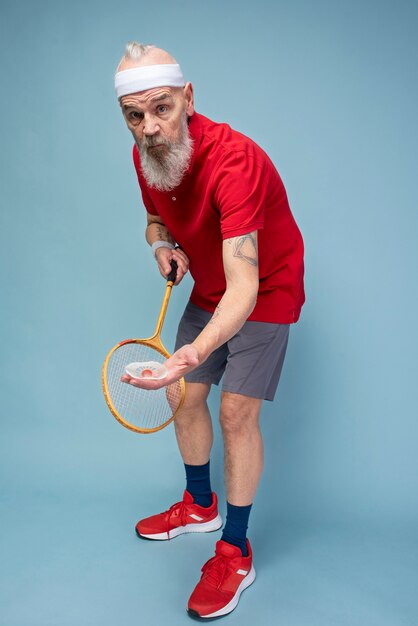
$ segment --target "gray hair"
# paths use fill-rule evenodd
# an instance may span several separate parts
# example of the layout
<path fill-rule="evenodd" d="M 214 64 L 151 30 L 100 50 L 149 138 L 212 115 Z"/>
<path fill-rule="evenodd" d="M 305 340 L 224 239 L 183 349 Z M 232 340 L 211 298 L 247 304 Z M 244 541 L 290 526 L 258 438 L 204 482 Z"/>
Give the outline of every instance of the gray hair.
<path fill-rule="evenodd" d="M 151 44 L 147 45 L 134 41 L 130 41 L 126 46 L 125 52 L 124 54 L 124 58 L 136 61 L 139 61 L 142 57 L 147 55 L 151 50 L 156 48 L 156 46 Z"/>

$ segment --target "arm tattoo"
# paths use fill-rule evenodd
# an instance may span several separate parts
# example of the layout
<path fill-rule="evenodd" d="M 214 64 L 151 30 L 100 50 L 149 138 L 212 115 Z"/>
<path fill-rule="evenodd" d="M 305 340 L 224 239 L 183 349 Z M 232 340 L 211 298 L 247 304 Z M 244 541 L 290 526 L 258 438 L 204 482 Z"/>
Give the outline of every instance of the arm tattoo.
<path fill-rule="evenodd" d="M 234 238 L 233 241 L 233 256 L 242 259 L 248 263 L 254 266 L 258 266 L 257 249 L 257 243 L 254 234 L 250 233 L 243 236 Z"/>
<path fill-rule="evenodd" d="M 222 308 L 219 302 L 212 316 L 208 323 L 211 324 L 216 323 L 216 320 L 219 316 Z"/>
<path fill-rule="evenodd" d="M 167 234 L 166 229 L 159 225 L 157 227 L 157 233 L 159 240 L 163 241 L 167 241 Z"/>
<path fill-rule="evenodd" d="M 158 224 L 157 225 L 157 235 L 159 240 L 161 241 L 165 241 L 170 243 L 174 243 L 174 241 L 170 234 L 165 226 Z"/>

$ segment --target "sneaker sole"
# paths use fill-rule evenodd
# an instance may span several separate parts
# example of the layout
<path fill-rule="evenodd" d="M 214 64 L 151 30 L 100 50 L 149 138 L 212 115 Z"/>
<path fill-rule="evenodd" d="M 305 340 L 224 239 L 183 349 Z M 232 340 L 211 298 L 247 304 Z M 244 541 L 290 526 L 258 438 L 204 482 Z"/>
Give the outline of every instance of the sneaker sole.
<path fill-rule="evenodd" d="M 235 609 L 239 602 L 240 596 L 244 590 L 250 586 L 254 581 L 256 577 L 256 573 L 254 567 L 252 566 L 250 571 L 246 577 L 242 581 L 233 597 L 227 605 L 215 612 L 205 615 L 199 613 L 193 609 L 186 609 L 189 616 L 195 619 L 202 620 L 209 620 L 218 618 L 223 616 L 231 612 Z"/>
<path fill-rule="evenodd" d="M 144 534 L 139 532 L 137 528 L 135 528 L 137 535 L 141 538 L 156 540 L 167 540 L 172 539 L 182 534 L 191 533 L 212 532 L 221 528 L 222 524 L 222 519 L 218 513 L 217 517 L 210 521 L 197 524 L 189 524 L 170 530 L 167 534 L 167 532 L 151 534 Z"/>

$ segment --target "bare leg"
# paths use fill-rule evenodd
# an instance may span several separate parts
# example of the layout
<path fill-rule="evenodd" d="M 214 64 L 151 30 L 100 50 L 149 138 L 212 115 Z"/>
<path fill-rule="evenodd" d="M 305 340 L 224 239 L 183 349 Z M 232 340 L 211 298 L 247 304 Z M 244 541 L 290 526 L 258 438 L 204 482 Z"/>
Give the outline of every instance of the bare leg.
<path fill-rule="evenodd" d="M 176 435 L 179 448 L 184 463 L 192 465 L 202 465 L 208 462 L 213 441 L 213 432 L 211 418 L 207 403 L 207 399 L 210 389 L 210 385 L 202 383 L 186 383 L 186 398 L 185 403 L 174 421 Z"/>
<path fill-rule="evenodd" d="M 224 442 L 225 466 L 225 478 L 227 497 L 228 502 L 237 506 L 246 506 L 253 502 L 262 471 L 264 458 L 263 445 L 259 424 L 259 416 L 262 400 L 228 392 L 223 392 L 221 403 L 220 419 Z"/>

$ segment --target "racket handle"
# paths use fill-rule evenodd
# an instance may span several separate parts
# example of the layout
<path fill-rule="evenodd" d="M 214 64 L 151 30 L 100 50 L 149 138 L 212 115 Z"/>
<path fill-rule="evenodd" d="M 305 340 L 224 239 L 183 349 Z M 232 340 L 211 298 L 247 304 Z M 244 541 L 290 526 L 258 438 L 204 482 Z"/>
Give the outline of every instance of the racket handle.
<path fill-rule="evenodd" d="M 171 271 L 167 276 L 167 282 L 172 282 L 174 283 L 176 279 L 178 265 L 176 261 L 175 260 L 171 260 Z"/>

